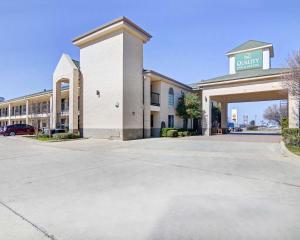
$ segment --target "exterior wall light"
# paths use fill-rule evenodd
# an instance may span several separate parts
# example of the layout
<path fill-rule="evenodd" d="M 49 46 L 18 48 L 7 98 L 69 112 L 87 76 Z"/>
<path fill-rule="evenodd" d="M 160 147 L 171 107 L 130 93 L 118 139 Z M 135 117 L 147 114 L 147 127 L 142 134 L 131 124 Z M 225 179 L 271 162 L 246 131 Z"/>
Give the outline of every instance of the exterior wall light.
<path fill-rule="evenodd" d="M 96 90 L 96 94 L 100 99 L 100 91 L 98 90 Z"/>

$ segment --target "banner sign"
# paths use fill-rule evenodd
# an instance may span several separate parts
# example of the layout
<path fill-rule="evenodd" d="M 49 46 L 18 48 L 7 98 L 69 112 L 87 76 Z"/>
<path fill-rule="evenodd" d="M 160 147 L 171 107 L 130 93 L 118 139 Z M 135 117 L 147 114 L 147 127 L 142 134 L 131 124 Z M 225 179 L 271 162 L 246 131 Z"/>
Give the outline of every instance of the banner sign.
<path fill-rule="evenodd" d="M 254 51 L 237 54 L 235 56 L 235 65 L 236 71 L 247 70 L 249 69 L 262 68 L 263 64 L 263 55 L 262 50 L 256 50 Z"/>

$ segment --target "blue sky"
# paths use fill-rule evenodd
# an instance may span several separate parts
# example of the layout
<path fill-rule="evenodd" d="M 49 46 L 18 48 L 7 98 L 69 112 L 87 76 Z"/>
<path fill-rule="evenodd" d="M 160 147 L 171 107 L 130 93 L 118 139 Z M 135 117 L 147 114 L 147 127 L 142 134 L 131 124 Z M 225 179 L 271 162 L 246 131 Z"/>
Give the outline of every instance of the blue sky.
<path fill-rule="evenodd" d="M 63 52 L 70 54 L 74 59 L 79 59 L 79 49 L 71 44 L 71 39 L 91 29 L 120 16 L 126 16 L 153 35 L 151 41 L 145 45 L 144 60 L 145 68 L 155 70 L 185 83 L 191 83 L 228 73 L 228 63 L 225 53 L 236 46 L 250 39 L 254 39 L 274 43 L 275 56 L 272 60 L 272 67 L 282 67 L 286 65 L 286 60 L 291 51 L 300 48 L 300 34 L 299 30 L 300 16 L 299 12 L 300 6 L 299 1 L 271 1 L 255 0 L 247 1 L 233 0 L 223 1 L 201 0 L 189 1 L 167 0 L 135 1 L 129 0 L 123 1 L 71 0 L 1 0 L 0 5 L 0 26 L 2 34 L 0 40 L 0 59 L 1 83 L 0 95 L 8 99 L 52 87 L 52 73 L 60 57 Z M 249 107 L 248 112 L 255 112 L 256 107 Z"/>

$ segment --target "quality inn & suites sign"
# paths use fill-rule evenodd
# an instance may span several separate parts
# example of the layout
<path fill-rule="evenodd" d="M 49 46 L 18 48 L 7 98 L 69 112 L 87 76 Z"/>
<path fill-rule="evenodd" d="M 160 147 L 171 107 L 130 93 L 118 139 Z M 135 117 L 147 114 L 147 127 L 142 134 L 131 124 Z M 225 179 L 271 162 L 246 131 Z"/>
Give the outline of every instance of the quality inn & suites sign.
<path fill-rule="evenodd" d="M 257 51 L 253 51 L 244 53 L 236 54 L 235 57 L 235 65 L 236 71 L 247 70 L 249 69 L 262 68 L 263 64 L 263 55 L 262 50 L 255 50 Z"/>

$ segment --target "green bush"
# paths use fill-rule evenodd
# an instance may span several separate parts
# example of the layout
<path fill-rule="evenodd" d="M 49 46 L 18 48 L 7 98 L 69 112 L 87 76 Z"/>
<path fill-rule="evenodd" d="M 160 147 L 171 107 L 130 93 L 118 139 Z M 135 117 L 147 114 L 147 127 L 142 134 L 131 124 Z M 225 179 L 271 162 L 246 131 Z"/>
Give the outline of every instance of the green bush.
<path fill-rule="evenodd" d="M 251 130 L 250 131 L 252 130 L 254 131 L 258 130 L 258 126 L 257 126 L 249 125 L 251 126 L 247 126 L 247 130 Z"/>
<path fill-rule="evenodd" d="M 184 137 L 183 132 L 182 131 L 178 131 L 178 136 L 180 137 Z"/>
<path fill-rule="evenodd" d="M 160 137 L 167 137 L 167 132 L 171 130 L 178 130 L 174 128 L 162 128 L 161 131 L 160 135 L 162 136 Z"/>
<path fill-rule="evenodd" d="M 288 128 L 289 122 L 288 123 L 288 119 L 289 118 L 285 117 L 283 119 L 282 117 L 281 124 L 281 128 L 282 130 L 286 128 Z"/>
<path fill-rule="evenodd" d="M 44 133 L 39 132 L 36 136 L 38 138 L 49 138 L 49 135 Z"/>
<path fill-rule="evenodd" d="M 80 137 L 79 135 L 71 133 L 55 133 L 57 134 L 53 134 L 52 137 L 53 139 L 58 140 L 71 139 L 75 139 Z"/>
<path fill-rule="evenodd" d="M 168 137 L 168 132 L 172 130 L 176 130 L 178 132 L 178 136 L 193 136 L 198 135 L 197 131 L 193 129 L 185 130 L 187 129 L 179 128 L 181 129 L 173 128 L 162 128 L 160 133 L 161 137 Z"/>
<path fill-rule="evenodd" d="M 190 132 L 186 131 L 184 131 L 183 134 L 183 136 L 190 136 Z"/>
<path fill-rule="evenodd" d="M 296 146 L 300 147 L 300 129 L 298 128 L 285 128 L 282 130 L 282 134 L 283 140 L 287 145 Z"/>
<path fill-rule="evenodd" d="M 178 137 L 178 130 L 170 130 L 168 131 L 167 132 L 167 137 Z"/>

